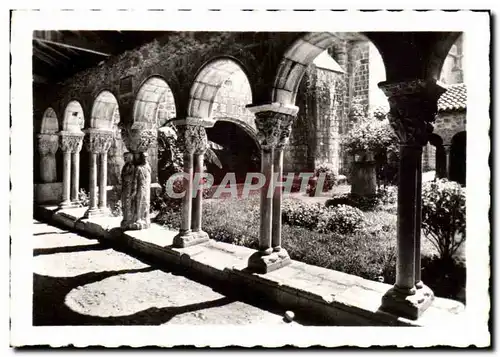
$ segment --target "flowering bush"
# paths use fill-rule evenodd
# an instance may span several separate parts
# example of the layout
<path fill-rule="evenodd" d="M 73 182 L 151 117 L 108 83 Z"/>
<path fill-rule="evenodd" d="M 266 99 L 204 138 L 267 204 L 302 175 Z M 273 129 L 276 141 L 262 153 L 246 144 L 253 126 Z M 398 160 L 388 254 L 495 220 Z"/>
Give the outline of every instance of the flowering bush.
<path fill-rule="evenodd" d="M 388 147 L 397 143 L 397 138 L 392 128 L 387 120 L 380 121 L 376 119 L 369 118 L 365 118 L 352 128 L 344 138 L 343 143 L 348 153 L 352 155 L 363 154 L 370 151 L 376 153 L 386 149 Z"/>
<path fill-rule="evenodd" d="M 435 181 L 429 181 L 424 183 L 422 189 L 422 227 L 427 237 L 430 241 L 438 250 L 443 260 L 450 260 L 464 241 L 466 236 L 465 231 L 466 224 L 465 219 L 465 190 L 460 184 L 444 179 L 440 179 Z"/>
<path fill-rule="evenodd" d="M 298 200 L 284 200 L 282 207 L 283 222 L 294 226 L 298 226 L 321 232 L 334 232 L 344 234 L 353 232 L 363 227 L 364 219 L 364 215 L 359 209 L 344 205 L 328 208 L 319 203 L 313 204 L 308 204 Z"/>

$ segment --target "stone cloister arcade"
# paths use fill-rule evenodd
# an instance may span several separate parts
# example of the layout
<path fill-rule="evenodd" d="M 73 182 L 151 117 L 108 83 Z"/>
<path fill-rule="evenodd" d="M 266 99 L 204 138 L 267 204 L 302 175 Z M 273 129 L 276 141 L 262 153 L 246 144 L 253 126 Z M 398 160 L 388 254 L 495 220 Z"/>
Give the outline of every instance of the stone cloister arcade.
<path fill-rule="evenodd" d="M 82 169 L 88 170 L 90 199 L 87 216 L 106 214 L 107 158 L 115 133 L 119 132 L 128 153 L 126 160 L 149 179 L 137 189 L 148 199 L 156 158 L 147 162 L 156 143 L 158 127 L 169 121 L 178 127 L 178 143 L 183 150 L 186 194 L 183 199 L 181 228 L 174 241 L 175 246 L 184 247 L 209 240 L 202 226 L 202 195 L 191 196 L 194 172 L 201 172 L 208 143 L 206 131 L 216 123 L 212 112 L 217 92 L 228 78 L 240 69 L 244 72 L 251 87 L 252 101 L 246 108 L 255 115 L 255 129 L 261 155 L 261 171 L 267 179 L 260 199 L 260 248 L 249 258 L 248 267 L 263 274 L 286 265 L 291 259 L 281 247 L 281 190 L 274 190 L 274 197 L 267 197 L 267 185 L 279 180 L 283 172 L 283 155 L 298 108 L 295 104 L 299 85 L 308 65 L 321 53 L 339 39 L 346 40 L 353 36 L 361 36 L 373 42 L 382 56 L 386 72 L 386 81 L 378 84 L 388 98 L 390 106 L 389 119 L 400 140 L 400 176 L 398 198 L 397 271 L 395 286 L 384 295 L 382 306 L 384 310 L 416 319 L 431 304 L 434 294 L 420 279 L 420 239 L 421 163 L 422 147 L 427 144 L 432 132 L 439 97 L 444 91 L 437 81 L 444 59 L 459 33 L 439 32 L 361 33 L 247 33 L 213 32 L 209 33 L 170 33 L 142 47 L 111 58 L 98 66 L 84 71 L 55 86 L 44 96 L 34 96 L 36 129 L 42 183 L 53 183 L 57 180 L 56 151 L 62 152 L 62 208 L 73 207 L 78 201 L 79 176 Z M 135 217 L 123 227 L 127 229 L 147 229 L 150 225 L 147 208 Z M 167 94 L 174 104 L 175 112 L 158 111 L 158 106 Z M 84 149 L 88 154 L 88 166 L 80 168 L 80 154 Z M 346 54 L 341 46 L 334 51 L 339 59 Z"/>

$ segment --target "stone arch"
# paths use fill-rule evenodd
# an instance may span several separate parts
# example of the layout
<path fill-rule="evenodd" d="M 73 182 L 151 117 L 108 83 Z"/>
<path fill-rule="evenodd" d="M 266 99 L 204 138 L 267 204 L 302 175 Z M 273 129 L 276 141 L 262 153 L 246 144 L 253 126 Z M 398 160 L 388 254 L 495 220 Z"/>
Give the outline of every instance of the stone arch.
<path fill-rule="evenodd" d="M 222 57 L 213 59 L 204 65 L 196 76 L 190 91 L 187 113 L 188 117 L 204 118 L 208 118 L 212 117 L 212 112 L 217 95 L 219 91 L 227 81 L 231 79 L 233 75 L 242 75 L 247 82 L 250 92 L 250 100 L 247 104 L 251 103 L 253 93 L 251 84 L 248 79 L 249 78 L 243 65 L 239 63 L 236 59 L 228 57 Z"/>
<path fill-rule="evenodd" d="M 354 37 L 371 42 L 369 38 L 362 34 L 350 33 L 316 32 L 314 33 L 308 33 L 302 36 L 292 43 L 286 51 L 278 68 L 274 82 L 271 96 L 273 102 L 277 102 L 286 105 L 294 105 L 296 100 L 298 90 L 302 79 L 309 65 L 322 53 L 330 48 L 340 39 L 349 39 Z"/>
<path fill-rule="evenodd" d="M 72 132 L 81 132 L 81 129 L 83 129 L 85 124 L 84 111 L 82 106 L 79 101 L 75 100 L 71 100 L 66 106 L 64 112 L 62 130 Z"/>
<path fill-rule="evenodd" d="M 134 104 L 133 111 L 133 122 L 132 126 L 150 129 L 157 128 L 163 125 L 169 118 L 164 117 L 163 114 L 160 116 L 161 111 L 158 111 L 161 103 L 168 103 L 169 108 L 173 108 L 173 115 L 175 116 L 176 109 L 174 96 L 172 91 L 166 80 L 159 76 L 152 76 L 145 80 L 138 90 Z"/>
<path fill-rule="evenodd" d="M 59 125 L 57 115 L 55 111 L 51 106 L 44 111 L 40 128 L 40 133 L 43 134 L 54 134 L 58 132 L 59 130 Z"/>
<path fill-rule="evenodd" d="M 174 95 L 166 80 L 159 76 L 152 76 L 145 80 L 138 90 L 134 104 L 133 111 L 133 121 L 132 128 L 143 129 L 157 129 L 162 126 L 170 119 L 176 116 L 176 105 Z M 158 149 L 155 145 L 148 150 L 150 164 L 152 169 L 151 173 L 152 183 L 158 183 Z"/>
<path fill-rule="evenodd" d="M 214 175 L 214 184 L 219 184 L 225 174 L 229 172 L 235 173 L 236 179 L 238 183 L 243 183 L 248 172 L 260 172 L 260 146 L 256 138 L 256 134 L 255 130 L 243 123 L 233 118 L 222 118 L 217 120 L 213 127 L 206 129 L 208 140 L 216 144 L 220 148 L 215 152 L 222 164 L 222 168 L 218 168 L 217 166 L 207 162 L 207 171 Z"/>
<path fill-rule="evenodd" d="M 257 138 L 257 130 L 254 123 L 253 127 L 247 123 L 232 117 L 218 117 L 214 119 L 216 119 L 216 123 L 219 122 L 230 122 L 238 126 L 254 141 L 256 145 L 259 149 L 260 151 L 260 144 Z"/>
<path fill-rule="evenodd" d="M 93 103 L 91 113 L 90 127 L 96 129 L 113 130 L 114 121 L 118 118 L 119 123 L 119 115 L 118 102 L 115 96 L 111 92 L 107 90 L 103 90 L 98 94 Z M 116 112 L 118 112 L 118 116 L 116 116 Z"/>
<path fill-rule="evenodd" d="M 433 44 L 427 64 L 426 73 L 428 77 L 438 80 L 440 77 L 441 72 L 446 59 L 451 49 L 460 36 L 464 36 L 462 32 L 444 32 Z"/>

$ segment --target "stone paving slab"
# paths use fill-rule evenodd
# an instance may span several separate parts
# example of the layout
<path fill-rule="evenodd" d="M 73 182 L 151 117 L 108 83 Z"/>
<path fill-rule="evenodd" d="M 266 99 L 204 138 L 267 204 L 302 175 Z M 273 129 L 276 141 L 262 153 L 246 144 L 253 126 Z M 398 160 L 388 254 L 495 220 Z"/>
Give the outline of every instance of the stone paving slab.
<path fill-rule="evenodd" d="M 390 285 L 368 280 L 355 276 L 329 269 L 313 266 L 293 260 L 290 265 L 263 275 L 250 272 L 247 268 L 248 259 L 256 250 L 211 240 L 201 244 L 183 248 L 172 248 L 173 238 L 178 233 L 153 223 L 148 230 L 130 231 L 124 232 L 119 239 L 130 248 L 175 264 L 179 264 L 209 277 L 238 284 L 242 287 L 252 289 L 263 294 L 269 298 L 291 308 L 306 309 L 344 325 L 407 325 L 412 326 L 435 325 L 438 320 L 455 321 L 462 324 L 464 313 L 464 305 L 454 300 L 436 298 L 432 306 L 416 321 L 398 317 L 379 310 L 383 294 L 390 289 Z M 119 226 L 119 218 L 100 218 L 93 218 L 80 228 L 106 238 L 112 237 L 110 230 Z M 73 228 L 70 216 L 76 221 L 86 210 L 75 208 L 56 212 L 53 218 L 64 217 L 67 226 Z"/>

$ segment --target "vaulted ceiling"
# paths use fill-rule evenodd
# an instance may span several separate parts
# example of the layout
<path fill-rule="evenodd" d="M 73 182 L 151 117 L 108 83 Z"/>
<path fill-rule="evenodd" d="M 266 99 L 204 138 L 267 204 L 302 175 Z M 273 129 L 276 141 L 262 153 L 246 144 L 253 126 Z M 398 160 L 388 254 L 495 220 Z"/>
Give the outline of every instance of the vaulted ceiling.
<path fill-rule="evenodd" d="M 144 44 L 163 34 L 159 31 L 33 31 L 33 80 L 35 85 L 55 83 L 65 79 L 84 69 L 94 66 L 111 56 L 116 55 Z"/>

